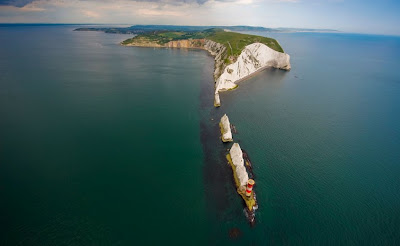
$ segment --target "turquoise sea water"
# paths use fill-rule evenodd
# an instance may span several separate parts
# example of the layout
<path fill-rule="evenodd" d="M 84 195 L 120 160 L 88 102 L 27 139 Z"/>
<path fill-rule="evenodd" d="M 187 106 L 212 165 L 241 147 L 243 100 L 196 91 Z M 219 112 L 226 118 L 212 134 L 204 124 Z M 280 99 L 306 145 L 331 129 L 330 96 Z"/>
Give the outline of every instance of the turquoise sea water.
<path fill-rule="evenodd" d="M 291 72 L 269 69 L 241 83 L 237 90 L 221 94 L 222 107 L 216 110 L 212 106 L 212 82 L 213 60 L 205 51 L 195 50 L 122 47 L 117 43 L 131 36 L 106 34 L 97 32 L 73 32 L 74 26 L 0 26 L 0 220 L 0 245 L 229 245 L 396 245 L 400 243 L 400 71 L 400 38 L 368 35 L 303 33 L 283 34 L 258 33 L 276 38 L 291 57 L 292 68 Z M 250 155 L 254 168 L 259 209 L 256 214 L 257 225 L 251 229 L 243 214 L 243 204 L 235 191 L 225 154 L 230 145 L 223 145 L 219 139 L 218 120 L 226 112 L 239 132 L 233 137 Z M 240 236 L 234 240 L 228 236 L 232 228 L 240 229 Z"/>

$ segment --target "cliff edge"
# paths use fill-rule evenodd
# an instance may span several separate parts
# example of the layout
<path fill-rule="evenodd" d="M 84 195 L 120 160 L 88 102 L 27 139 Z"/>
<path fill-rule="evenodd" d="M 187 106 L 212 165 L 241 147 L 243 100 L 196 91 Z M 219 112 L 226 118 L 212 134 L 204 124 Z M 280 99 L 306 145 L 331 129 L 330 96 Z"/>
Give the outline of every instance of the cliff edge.
<path fill-rule="evenodd" d="M 156 31 L 149 33 L 141 34 L 121 42 L 121 45 L 130 46 L 155 47 L 178 48 L 193 48 L 206 50 L 213 56 L 215 61 L 213 78 L 215 82 L 214 101 L 214 106 L 219 108 L 220 104 L 219 92 L 236 88 L 238 82 L 248 77 L 265 68 L 270 67 L 287 70 L 291 69 L 290 60 L 290 56 L 284 52 L 282 48 L 275 39 L 253 35 L 231 32 L 226 32 L 221 29 L 213 28 L 201 31 L 193 32 L 175 31 L 177 32 Z"/>
<path fill-rule="evenodd" d="M 216 81 L 215 92 L 216 94 L 222 91 L 233 89 L 237 86 L 236 82 L 240 81 L 253 74 L 265 68 L 270 67 L 287 70 L 290 70 L 291 67 L 290 62 L 290 56 L 285 53 L 278 52 L 261 43 L 253 43 L 245 47 L 235 62 L 225 67 L 223 72 Z"/>

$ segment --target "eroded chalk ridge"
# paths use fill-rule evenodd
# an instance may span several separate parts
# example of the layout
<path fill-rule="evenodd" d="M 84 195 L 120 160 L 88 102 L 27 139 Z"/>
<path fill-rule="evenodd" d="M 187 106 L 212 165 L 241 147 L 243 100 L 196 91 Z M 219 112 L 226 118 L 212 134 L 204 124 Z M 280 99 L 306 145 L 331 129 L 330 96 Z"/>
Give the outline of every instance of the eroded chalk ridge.
<path fill-rule="evenodd" d="M 261 43 L 252 43 L 254 44 L 247 45 L 242 51 L 235 62 L 225 67 L 223 71 L 216 81 L 215 88 L 215 101 L 214 103 L 217 108 L 220 105 L 219 92 L 224 91 L 235 89 L 238 85 L 236 83 L 266 68 L 271 67 L 286 70 L 290 70 L 291 67 L 290 62 L 290 56 L 285 53 L 278 52 Z"/>
<path fill-rule="evenodd" d="M 254 190 L 253 192 L 253 187 L 255 183 L 250 161 L 246 152 L 245 156 L 238 143 L 234 143 L 230 149 L 226 157 L 231 167 L 234 181 L 237 191 L 244 201 L 246 205 L 244 211 L 247 218 L 250 224 L 253 225 L 255 224 L 255 211 L 258 207 Z M 227 115 L 225 113 L 221 118 L 219 124 L 221 131 L 221 138 L 223 142 L 232 142 L 233 140 L 231 128 L 231 124 Z"/>
<path fill-rule="evenodd" d="M 233 141 L 231 129 L 231 124 L 230 124 L 228 116 L 225 113 L 221 118 L 219 125 L 221 130 L 221 138 L 223 142 L 231 142 Z"/>
<path fill-rule="evenodd" d="M 231 148 L 228 155 L 227 154 L 227 159 L 232 169 L 235 183 L 237 189 L 237 193 L 241 196 L 244 201 L 246 205 L 244 211 L 247 218 L 250 224 L 253 225 L 255 224 L 255 211 L 258 207 L 255 193 L 253 189 L 255 183 L 254 179 L 249 179 L 249 175 L 245 165 L 245 162 L 243 157 L 243 153 L 238 143 L 234 143 Z"/>

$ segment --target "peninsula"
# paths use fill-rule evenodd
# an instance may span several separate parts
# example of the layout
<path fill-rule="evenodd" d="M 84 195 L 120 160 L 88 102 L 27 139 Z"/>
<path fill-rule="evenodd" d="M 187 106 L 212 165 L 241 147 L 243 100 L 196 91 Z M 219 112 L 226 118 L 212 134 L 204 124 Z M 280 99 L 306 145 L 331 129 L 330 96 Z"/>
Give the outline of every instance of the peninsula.
<path fill-rule="evenodd" d="M 121 42 L 121 45 L 128 46 L 153 47 L 182 48 L 193 48 L 206 50 L 215 58 L 214 73 L 215 89 L 214 106 L 219 108 L 220 104 L 219 92 L 235 89 L 238 82 L 265 68 L 270 67 L 287 70 L 290 70 L 290 56 L 284 52 L 281 46 L 275 39 L 254 35 L 238 33 L 218 28 L 213 28 L 209 29 L 196 31 L 163 31 L 165 30 L 146 32 Z"/>
<path fill-rule="evenodd" d="M 237 82 L 247 78 L 252 75 L 265 68 L 271 67 L 286 70 L 290 70 L 290 56 L 284 52 L 281 46 L 275 39 L 253 35 L 234 32 L 228 29 L 218 28 L 201 29 L 204 27 L 197 27 L 183 26 L 179 28 L 175 26 L 165 26 L 159 30 L 153 30 L 154 26 L 148 26 L 148 29 L 130 29 L 130 31 L 135 30 L 136 36 L 123 41 L 120 45 L 127 46 L 150 47 L 179 48 L 185 48 L 202 49 L 207 51 L 213 56 L 215 61 L 214 68 L 214 79 L 215 83 L 214 98 L 214 106 L 219 108 L 220 104 L 219 92 L 234 89 L 238 87 Z M 246 203 L 245 214 L 252 226 L 255 222 L 255 211 L 258 207 L 255 193 L 253 189 L 255 182 L 253 178 L 252 167 L 247 154 L 243 152 L 238 143 L 234 143 L 231 147 L 226 157 L 232 169 L 236 188 L 238 193 Z M 221 140 L 225 143 L 233 141 L 232 128 L 228 116 L 224 113 L 219 123 L 221 134 Z M 100 31 L 96 29 L 80 29 L 80 31 Z M 233 128 L 235 133 L 237 128 Z M 245 27 L 236 27 L 238 29 Z M 122 31 L 119 29 L 114 31 Z M 105 31 L 110 29 L 100 30 Z"/>

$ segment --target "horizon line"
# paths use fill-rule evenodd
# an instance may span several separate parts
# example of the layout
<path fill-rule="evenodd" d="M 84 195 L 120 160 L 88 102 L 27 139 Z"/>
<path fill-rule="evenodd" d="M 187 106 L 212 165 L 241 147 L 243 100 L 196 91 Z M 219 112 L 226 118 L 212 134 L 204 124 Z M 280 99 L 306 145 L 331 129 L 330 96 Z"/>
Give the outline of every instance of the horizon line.
<path fill-rule="evenodd" d="M 8 24 L 9 25 L 108 25 L 112 28 L 112 25 L 119 25 L 136 26 L 134 25 L 143 26 L 157 25 L 160 26 L 201 26 L 205 27 L 210 26 L 210 27 L 214 26 L 233 27 L 237 26 L 252 27 L 257 27 L 273 29 L 297 29 L 322 30 L 326 30 L 326 32 L 314 32 L 317 33 L 326 33 L 349 34 L 369 35 L 380 36 L 385 36 L 400 37 L 400 34 L 385 34 L 377 33 L 355 32 L 341 31 L 341 30 L 326 28 L 319 28 L 297 27 L 267 27 L 263 26 L 243 25 L 188 25 L 166 24 L 143 24 L 121 23 L 60 23 L 38 22 L 0 22 L 0 25 Z M 307 31 L 302 32 L 307 34 Z M 309 33 L 313 33 L 311 30 Z"/>

